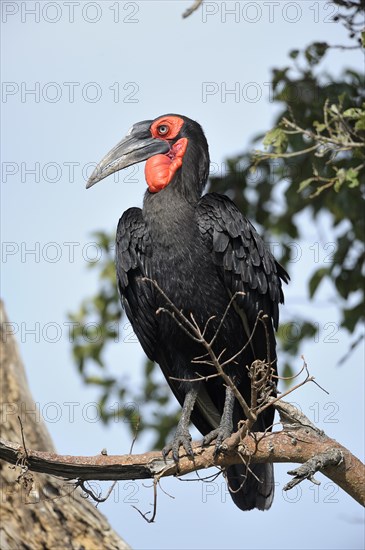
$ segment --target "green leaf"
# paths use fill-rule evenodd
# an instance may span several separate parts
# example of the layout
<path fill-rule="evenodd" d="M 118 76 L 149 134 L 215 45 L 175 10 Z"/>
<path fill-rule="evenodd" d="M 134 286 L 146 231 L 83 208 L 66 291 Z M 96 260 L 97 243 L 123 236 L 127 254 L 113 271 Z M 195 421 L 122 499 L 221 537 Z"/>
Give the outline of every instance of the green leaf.
<path fill-rule="evenodd" d="M 97 385 L 107 387 L 114 385 L 116 381 L 115 378 L 104 378 L 97 376 L 86 376 L 84 379 L 85 383 L 88 384 L 93 385 Z"/>
<path fill-rule="evenodd" d="M 356 119 L 360 118 L 360 116 L 364 114 L 361 108 L 349 108 L 343 112 L 343 117 L 345 118 L 349 118 Z"/>
<path fill-rule="evenodd" d="M 267 132 L 263 140 L 263 144 L 266 150 L 270 146 L 274 147 L 275 152 L 280 153 L 285 152 L 287 147 L 288 141 L 287 136 L 283 130 L 279 128 L 275 128 Z"/>
<path fill-rule="evenodd" d="M 293 59 L 296 59 L 298 56 L 300 52 L 298 49 L 294 49 L 289 52 L 289 57 Z"/>
<path fill-rule="evenodd" d="M 363 113 L 361 117 L 359 119 L 355 124 L 355 130 L 358 131 L 365 130 L 365 113 Z"/>
<path fill-rule="evenodd" d="M 337 170 L 337 172 L 336 176 L 339 182 L 339 186 L 340 185 L 346 181 L 347 177 L 346 176 L 347 172 L 344 168 L 340 168 L 342 169 Z"/>
<path fill-rule="evenodd" d="M 340 190 L 343 184 L 343 180 L 337 179 L 334 185 L 334 189 L 337 194 Z"/>
<path fill-rule="evenodd" d="M 354 169 L 355 168 L 350 168 L 350 169 L 346 171 L 346 181 L 348 184 L 349 188 L 354 188 L 358 186 L 359 186 L 358 174 L 358 170 Z"/>
<path fill-rule="evenodd" d="M 306 49 L 304 53 L 307 60 L 310 65 L 312 66 L 319 63 L 319 62 L 325 54 L 329 46 L 327 43 L 321 42 L 316 42 L 311 44 L 306 48 Z"/>
<path fill-rule="evenodd" d="M 299 193 L 309 186 L 315 179 L 314 177 L 311 177 L 304 180 L 300 183 L 298 190 L 298 194 Z"/>
<path fill-rule="evenodd" d="M 319 121 L 315 121 L 314 120 L 313 125 L 319 133 L 324 132 L 322 131 L 326 129 L 326 124 L 318 122 Z"/>
<path fill-rule="evenodd" d="M 313 274 L 309 282 L 309 293 L 312 299 L 319 285 L 325 276 L 329 274 L 329 272 L 328 268 L 320 268 Z"/>
<path fill-rule="evenodd" d="M 364 318 L 365 305 L 362 300 L 360 303 L 353 307 L 349 309 L 343 309 L 343 315 L 342 326 L 346 327 L 349 332 L 353 333 L 356 327 L 357 323 Z"/>

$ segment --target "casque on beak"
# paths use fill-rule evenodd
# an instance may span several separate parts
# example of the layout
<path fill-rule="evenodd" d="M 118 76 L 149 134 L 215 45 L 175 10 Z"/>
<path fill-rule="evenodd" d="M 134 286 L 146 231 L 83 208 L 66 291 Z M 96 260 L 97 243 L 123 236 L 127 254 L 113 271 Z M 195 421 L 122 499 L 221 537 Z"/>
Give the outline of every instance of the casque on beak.
<path fill-rule="evenodd" d="M 135 164 L 146 160 L 152 156 L 169 152 L 170 146 L 167 141 L 153 138 L 150 131 L 150 127 L 153 121 L 143 121 L 134 125 L 128 133 L 101 161 L 94 170 L 87 183 L 85 188 L 89 188 L 98 182 L 111 174 Z"/>

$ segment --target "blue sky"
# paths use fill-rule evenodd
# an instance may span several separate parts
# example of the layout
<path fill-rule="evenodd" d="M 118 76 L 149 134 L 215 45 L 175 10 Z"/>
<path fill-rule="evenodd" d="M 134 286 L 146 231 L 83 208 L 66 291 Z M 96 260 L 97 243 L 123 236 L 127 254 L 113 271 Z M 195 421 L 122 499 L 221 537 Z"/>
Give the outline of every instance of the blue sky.
<path fill-rule="evenodd" d="M 21 350 L 33 394 L 59 451 L 66 454 L 97 454 L 105 446 L 110 454 L 128 452 L 131 440 L 122 422 L 114 422 L 107 429 L 98 420 L 95 408 L 96 392 L 82 385 L 72 362 L 66 315 L 97 288 L 95 272 L 86 268 L 97 252 L 89 235 L 96 229 L 114 230 L 121 213 L 132 205 L 140 206 L 145 188 L 142 165 L 125 171 L 117 182 L 111 177 L 86 192 L 85 181 L 95 164 L 126 132 L 133 123 L 169 112 L 181 113 L 199 121 L 207 134 L 214 170 L 228 157 L 245 149 L 254 135 L 269 128 L 278 109 L 270 100 L 270 68 L 288 65 L 287 52 L 315 40 L 346 43 L 346 32 L 329 20 L 334 7 L 326 2 L 209 2 L 186 21 L 180 17 L 191 1 L 81 2 L 2 2 L 2 202 L 2 293 Z M 282 493 L 290 466 L 275 466 L 278 485 L 274 504 L 270 512 L 242 514 L 231 504 L 221 477 L 213 484 L 165 479 L 162 486 L 174 499 L 160 492 L 157 524 L 147 525 L 130 504 L 149 510 L 152 497 L 150 483 L 121 482 L 112 499 L 100 507 L 115 528 L 135 549 L 232 548 L 358 549 L 363 547 L 363 514 L 360 506 L 320 474 L 321 487 L 303 483 L 296 493 Z M 327 396 L 312 384 L 291 397 L 312 420 L 356 454 L 363 457 L 363 396 L 363 359 L 360 349 L 343 368 L 335 365 L 350 343 L 345 332 L 338 327 L 338 317 L 330 286 L 324 286 L 316 303 L 308 303 L 304 284 L 308 274 L 326 260 L 333 239 L 326 218 L 316 227 L 303 217 L 306 239 L 297 244 L 299 255 L 291 265 L 292 284 L 287 288 L 285 309 L 299 316 L 309 315 L 320 325 L 319 337 L 301 349 L 317 381 L 331 393 Z M 129 329 L 125 326 L 123 340 L 110 351 L 110 371 L 140 384 L 144 355 L 137 341 L 128 341 Z M 361 55 L 336 51 L 327 57 L 323 67 L 337 75 L 345 65 L 360 69 Z M 148 442 L 142 438 L 136 443 L 135 452 L 143 452 Z"/>

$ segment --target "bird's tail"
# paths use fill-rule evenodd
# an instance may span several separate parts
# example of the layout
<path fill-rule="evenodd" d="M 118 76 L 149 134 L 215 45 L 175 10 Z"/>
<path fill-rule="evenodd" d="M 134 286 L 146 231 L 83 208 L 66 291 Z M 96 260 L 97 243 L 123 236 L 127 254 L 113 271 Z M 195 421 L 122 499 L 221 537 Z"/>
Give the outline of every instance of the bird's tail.
<path fill-rule="evenodd" d="M 244 464 L 231 466 L 226 471 L 226 476 L 230 494 L 234 502 L 241 510 L 246 511 L 256 508 L 260 510 L 268 510 L 273 502 L 274 492 L 274 473 L 272 464 L 255 464 L 248 468 Z"/>

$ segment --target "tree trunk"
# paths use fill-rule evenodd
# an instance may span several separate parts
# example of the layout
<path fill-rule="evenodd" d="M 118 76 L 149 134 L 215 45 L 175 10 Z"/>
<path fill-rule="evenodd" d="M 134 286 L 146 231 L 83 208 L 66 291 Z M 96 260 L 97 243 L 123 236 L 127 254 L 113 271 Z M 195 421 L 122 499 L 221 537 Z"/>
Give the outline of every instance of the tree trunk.
<path fill-rule="evenodd" d="M 81 496 L 81 491 L 49 475 L 32 473 L 25 469 L 11 467 L 8 463 L 0 461 L 1 518 L 0 535 L 0 550 L 28 550 L 65 548 L 79 550 L 98 550 L 104 548 L 110 550 L 122 550 L 130 548 L 112 529 L 105 518 L 94 505 Z M 22 430 L 26 447 L 47 451 L 55 450 L 51 438 L 43 421 L 33 412 L 36 408 L 28 387 L 24 369 L 15 339 L 5 331 L 9 326 L 2 302 L 0 300 L 1 328 L 1 358 L 0 362 L 1 404 L 1 437 L 22 445 Z M 22 421 L 22 429 L 19 420 L 19 416 Z"/>

